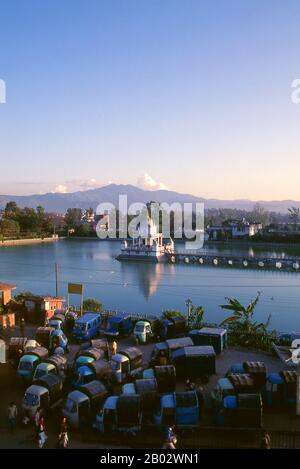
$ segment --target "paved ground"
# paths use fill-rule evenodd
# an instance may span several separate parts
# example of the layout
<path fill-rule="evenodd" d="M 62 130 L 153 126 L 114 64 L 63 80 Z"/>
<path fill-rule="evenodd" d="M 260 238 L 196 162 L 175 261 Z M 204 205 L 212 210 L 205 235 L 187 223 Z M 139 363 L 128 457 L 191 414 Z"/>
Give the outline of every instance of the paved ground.
<path fill-rule="evenodd" d="M 24 393 L 24 389 L 17 379 L 16 370 L 8 363 L 6 364 L 0 364 L 0 448 L 33 448 L 37 446 L 33 436 L 33 427 L 22 429 L 19 421 L 15 434 L 11 435 L 8 428 L 6 414 L 8 405 L 11 400 L 15 401 L 19 409 L 21 409 L 21 404 Z M 284 367 L 281 362 L 270 354 L 263 354 L 256 352 L 245 351 L 236 349 L 230 349 L 218 356 L 216 366 L 217 370 L 217 374 L 211 377 L 209 383 L 203 386 L 207 396 L 213 388 L 217 380 L 225 374 L 232 363 L 241 362 L 248 360 L 257 360 L 264 361 L 266 365 L 268 373 L 282 370 Z M 296 417 L 292 409 L 289 411 L 275 414 L 269 411 L 264 414 L 264 426 L 269 429 L 288 430 L 296 430 L 300 431 L 300 419 Z M 88 443 L 86 435 L 81 435 L 75 432 L 70 432 L 70 448 L 105 448 L 109 447 L 120 448 L 126 448 L 126 445 L 120 446 L 114 442 L 113 446 L 101 441 L 101 435 L 95 435 Z M 56 442 L 56 429 L 58 421 L 58 414 L 54 414 L 47 419 L 49 438 L 46 444 L 47 448 L 55 448 Z M 145 346 L 141 346 L 144 353 L 144 361 L 148 362 L 153 346 L 153 343 Z M 203 421 L 203 425 L 212 426 L 212 417 L 210 412 L 206 411 Z M 35 328 L 27 326 L 26 335 L 29 339 L 34 337 Z M 72 361 L 78 346 L 72 345 L 68 360 Z M 178 383 L 178 390 L 184 389 L 184 383 Z M 129 338 L 124 344 L 134 344 Z M 10 334 L 13 335 L 18 335 L 18 329 Z"/>

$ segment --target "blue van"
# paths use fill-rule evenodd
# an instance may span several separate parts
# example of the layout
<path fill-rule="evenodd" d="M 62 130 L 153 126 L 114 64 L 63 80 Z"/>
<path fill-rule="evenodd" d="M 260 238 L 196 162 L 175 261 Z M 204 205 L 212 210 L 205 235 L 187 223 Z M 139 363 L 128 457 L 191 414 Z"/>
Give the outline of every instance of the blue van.
<path fill-rule="evenodd" d="M 100 329 L 101 319 L 100 314 L 96 313 L 87 312 L 76 320 L 73 330 L 73 335 L 75 339 L 80 340 L 85 340 L 90 339 L 98 335 Z"/>
<path fill-rule="evenodd" d="M 122 337 L 130 335 L 133 331 L 134 327 L 131 316 L 126 313 L 119 313 L 109 317 L 106 328 L 102 332 L 108 337 L 116 338 L 117 337 Z"/>

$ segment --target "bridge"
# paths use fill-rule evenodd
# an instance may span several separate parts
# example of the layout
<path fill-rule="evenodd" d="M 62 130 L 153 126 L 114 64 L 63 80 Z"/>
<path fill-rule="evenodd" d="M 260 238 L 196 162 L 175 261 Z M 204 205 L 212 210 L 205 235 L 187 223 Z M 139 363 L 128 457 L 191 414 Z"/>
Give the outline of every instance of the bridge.
<path fill-rule="evenodd" d="M 282 270 L 296 272 L 300 272 L 300 257 L 286 257 L 282 258 L 259 256 L 254 256 L 229 255 L 219 254 L 210 254 L 193 251 L 184 250 L 180 251 L 171 252 L 166 252 L 165 254 L 167 262 L 174 264 L 179 263 L 197 265 L 201 266 L 202 265 L 235 267 L 244 268 L 255 268 L 263 270 L 267 269 L 270 270 Z"/>

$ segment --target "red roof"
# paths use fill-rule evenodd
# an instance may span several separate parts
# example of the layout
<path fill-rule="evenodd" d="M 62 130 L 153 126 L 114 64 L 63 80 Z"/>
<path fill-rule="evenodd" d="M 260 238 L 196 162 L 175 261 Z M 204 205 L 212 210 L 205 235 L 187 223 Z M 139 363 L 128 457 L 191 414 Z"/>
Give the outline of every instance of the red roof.
<path fill-rule="evenodd" d="M 0 282 L 0 291 L 4 291 L 16 289 L 16 286 L 15 285 L 11 285 L 6 283 Z"/>

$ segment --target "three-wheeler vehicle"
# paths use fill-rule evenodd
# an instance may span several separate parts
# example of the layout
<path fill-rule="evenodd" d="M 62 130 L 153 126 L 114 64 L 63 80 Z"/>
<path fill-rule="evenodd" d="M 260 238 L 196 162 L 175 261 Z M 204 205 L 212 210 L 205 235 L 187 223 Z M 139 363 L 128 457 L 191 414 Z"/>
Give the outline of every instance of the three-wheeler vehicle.
<path fill-rule="evenodd" d="M 108 360 L 101 359 L 100 360 L 94 361 L 78 367 L 75 371 L 74 376 L 73 385 L 75 389 L 79 389 L 83 385 L 88 383 L 94 380 L 99 380 L 108 385 L 110 385 L 112 378 L 112 369 L 111 364 Z"/>
<path fill-rule="evenodd" d="M 172 358 L 172 354 L 177 350 L 181 348 L 189 346 L 193 346 L 193 340 L 189 337 L 184 337 L 180 338 L 174 339 L 169 339 L 163 342 L 156 343 L 152 352 L 149 365 L 152 367 L 157 365 L 160 366 L 164 366 L 171 363 Z"/>
<path fill-rule="evenodd" d="M 95 423 L 94 423 L 93 427 L 103 433 L 108 434 L 115 432 L 130 433 L 135 434 L 141 431 L 142 421 L 142 410 L 141 397 L 136 394 L 125 394 L 118 396 L 115 395 L 108 397 L 104 403 L 102 410 L 97 414 Z"/>
<path fill-rule="evenodd" d="M 70 425 L 74 428 L 84 427 L 92 423 L 96 415 L 102 407 L 104 401 L 108 397 L 109 393 L 105 385 L 99 381 L 95 380 L 81 386 L 80 390 L 75 390 L 69 393 L 63 407 L 62 413 L 67 418 Z"/>
<path fill-rule="evenodd" d="M 57 375 L 52 374 L 48 374 L 43 376 L 35 381 L 35 382 L 26 389 L 22 404 L 22 408 L 25 414 L 29 416 L 32 420 L 34 417 L 36 412 L 39 407 L 43 409 L 46 412 L 56 407 L 62 403 L 63 393 L 63 383 L 61 377 Z"/>
<path fill-rule="evenodd" d="M 60 376 L 64 382 L 66 378 L 67 359 L 64 355 L 54 354 L 39 364 L 36 368 L 34 373 L 33 380 L 34 381 L 41 378 L 46 375 L 50 374 Z"/>
<path fill-rule="evenodd" d="M 172 358 L 172 362 L 176 370 L 176 376 L 180 378 L 191 378 L 195 379 L 200 378 L 211 375 L 216 373 L 216 367 L 215 363 L 216 355 L 213 346 L 189 346 L 178 349 L 173 353 Z"/>
<path fill-rule="evenodd" d="M 56 330 L 52 327 L 46 326 L 42 326 L 37 328 L 35 337 L 38 343 L 49 350 L 52 349 L 52 333 Z"/>
<path fill-rule="evenodd" d="M 76 340 L 81 341 L 86 341 L 95 337 L 99 334 L 101 322 L 101 316 L 97 313 L 88 312 L 76 319 L 75 324 L 73 330 L 73 335 Z"/>
<path fill-rule="evenodd" d="M 175 392 L 171 394 L 166 394 L 160 397 L 160 408 L 154 415 L 154 423 L 162 432 L 166 427 L 174 425 L 179 429 L 193 429 L 199 426 L 200 418 L 199 404 L 197 394 L 195 391 L 188 391 L 184 392 Z"/>
<path fill-rule="evenodd" d="M 138 394 L 141 398 L 143 421 L 146 422 L 151 418 L 151 421 L 154 412 L 158 409 L 159 405 L 159 396 L 156 379 L 152 378 L 153 379 L 138 379 L 131 383 L 124 384 L 122 387 L 122 394 L 128 395 L 129 394 Z"/>
<path fill-rule="evenodd" d="M 84 342 L 80 345 L 80 350 L 86 350 L 92 348 L 101 349 L 104 353 L 104 357 L 105 359 L 109 359 L 110 353 L 108 340 L 105 338 L 99 338 L 95 339 L 91 339 L 90 341 Z"/>
<path fill-rule="evenodd" d="M 226 396 L 223 401 L 223 405 L 218 409 L 217 422 L 219 426 L 235 427 L 240 428 L 261 428 L 263 420 L 263 410 L 262 397 L 260 393 L 241 393 L 243 394 L 231 395 Z"/>
<path fill-rule="evenodd" d="M 209 345 L 213 346 L 216 354 L 219 354 L 227 348 L 227 329 L 222 328 L 210 327 L 202 327 L 201 329 L 193 330 L 189 331 L 189 335 L 192 339 L 194 345 Z"/>
<path fill-rule="evenodd" d="M 137 344 L 145 344 L 151 341 L 156 340 L 160 338 L 161 330 L 161 321 L 156 316 L 150 317 L 150 316 L 146 319 L 137 321 L 135 325 L 133 333 Z"/>
<path fill-rule="evenodd" d="M 174 365 L 168 365 L 164 366 L 155 366 L 154 368 L 150 368 L 143 371 L 143 378 L 148 379 L 155 378 L 156 380 L 158 391 L 160 394 L 171 393 L 175 391 L 176 387 L 176 371 Z"/>
<path fill-rule="evenodd" d="M 113 373 L 114 380 L 118 383 L 122 383 L 130 378 L 134 378 L 138 377 L 142 375 L 143 367 L 143 354 L 141 350 L 136 347 L 127 347 L 122 349 L 116 354 L 112 355 L 111 362 Z"/>
<path fill-rule="evenodd" d="M 91 347 L 87 349 L 80 349 L 75 356 L 74 367 L 75 368 L 85 365 L 104 358 L 105 357 L 105 353 L 102 349 L 94 347 Z"/>
<path fill-rule="evenodd" d="M 50 327 L 54 327 L 52 328 L 57 329 L 65 330 L 65 326 L 66 320 L 65 314 L 59 310 L 58 309 L 50 319 L 48 323 L 49 328 Z"/>
<path fill-rule="evenodd" d="M 160 336 L 162 340 L 165 340 L 185 336 L 187 330 L 187 326 L 186 319 L 179 315 L 161 321 L 161 325 Z"/>
<path fill-rule="evenodd" d="M 18 376 L 25 382 L 31 382 L 33 378 L 36 367 L 43 361 L 48 358 L 48 350 L 44 347 L 37 347 L 31 351 L 26 353 L 20 358 L 18 367 L 17 372 Z"/>

